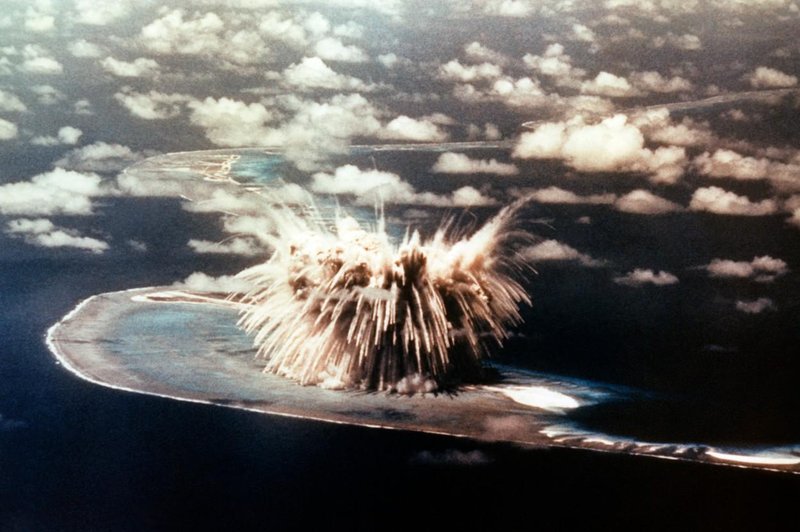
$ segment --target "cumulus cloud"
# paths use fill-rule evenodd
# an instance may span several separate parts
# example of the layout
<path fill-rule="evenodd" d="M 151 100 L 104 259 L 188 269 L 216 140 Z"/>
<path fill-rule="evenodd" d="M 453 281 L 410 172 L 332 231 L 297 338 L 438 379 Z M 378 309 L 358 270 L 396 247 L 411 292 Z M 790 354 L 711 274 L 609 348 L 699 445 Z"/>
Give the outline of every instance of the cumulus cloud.
<path fill-rule="evenodd" d="M 777 308 L 773 301 L 770 298 L 762 297 L 755 300 L 737 300 L 735 306 L 737 310 L 749 314 L 759 314 L 765 311 L 776 310 Z"/>
<path fill-rule="evenodd" d="M 765 256 L 756 257 L 751 261 L 737 261 L 725 259 L 714 259 L 709 264 L 704 267 L 708 272 L 711 277 L 726 278 L 755 279 L 758 282 L 771 282 L 777 278 L 784 275 L 789 272 L 788 264 L 784 261 L 767 255 Z"/>
<path fill-rule="evenodd" d="M 497 64 L 497 65 L 504 66 L 510 63 L 510 59 L 503 54 L 487 47 L 476 41 L 474 41 L 464 46 L 464 52 L 467 58 L 474 61 Z"/>
<path fill-rule="evenodd" d="M 252 256 L 263 255 L 265 250 L 253 240 L 249 238 L 232 238 L 221 242 L 215 242 L 206 240 L 190 239 L 187 244 L 195 253 L 204 254 L 222 254 Z"/>
<path fill-rule="evenodd" d="M 452 81 L 469 82 L 477 80 L 492 80 L 502 76 L 502 70 L 499 66 L 486 62 L 476 65 L 464 65 L 455 59 L 439 67 L 439 78 Z"/>
<path fill-rule="evenodd" d="M 63 228 L 56 226 L 47 219 L 27 219 L 23 218 L 9 221 L 4 232 L 10 235 L 24 238 L 25 242 L 35 246 L 51 248 L 62 247 L 69 247 L 82 249 L 97 253 L 101 253 L 110 248 L 106 242 L 94 238 L 83 236 L 77 231 Z"/>
<path fill-rule="evenodd" d="M 778 210 L 776 202 L 770 199 L 766 199 L 759 202 L 752 202 L 749 198 L 727 191 L 718 187 L 700 187 L 694 192 L 689 206 L 689 210 L 710 212 L 717 214 L 752 216 L 759 216 L 775 214 Z"/>
<path fill-rule="evenodd" d="M 547 204 L 604 204 L 609 205 L 614 203 L 617 199 L 617 195 L 612 193 L 588 195 L 579 195 L 571 191 L 565 190 L 555 186 L 552 186 L 547 188 L 529 191 L 525 191 L 525 195 L 534 201 Z"/>
<path fill-rule="evenodd" d="M 524 249 L 520 252 L 523 258 L 533 263 L 563 261 L 575 261 L 583 266 L 590 267 L 598 267 L 606 265 L 604 261 L 597 260 L 586 254 L 580 252 L 574 248 L 566 244 L 550 239 L 530 246 Z"/>
<path fill-rule="evenodd" d="M 578 23 L 574 23 L 571 28 L 571 33 L 570 38 L 574 40 L 592 43 L 596 40 L 596 36 L 592 30 L 586 26 Z"/>
<path fill-rule="evenodd" d="M 445 152 L 439 156 L 432 168 L 432 172 L 439 173 L 466 174 L 484 173 L 509 176 L 518 174 L 519 170 L 515 165 L 511 164 L 498 162 L 496 159 L 471 159 L 465 154 L 449 152 Z"/>
<path fill-rule="evenodd" d="M 786 163 L 765 158 L 748 157 L 731 150 L 719 149 L 712 154 L 706 152 L 696 157 L 693 162 L 699 173 L 713 177 L 727 177 L 742 180 L 753 180 L 766 179 L 770 181 L 773 186 L 780 190 L 792 191 L 800 189 L 800 160 L 796 160 Z"/>
<path fill-rule="evenodd" d="M 55 17 L 50 14 L 41 12 L 33 8 L 29 8 L 26 12 L 24 24 L 26 30 L 38 33 L 44 33 L 52 31 L 55 27 Z"/>
<path fill-rule="evenodd" d="M 29 216 L 36 215 L 43 216 L 60 214 L 83 215 L 92 214 L 92 198 L 107 194 L 108 190 L 102 186 L 100 177 L 95 174 L 83 173 L 56 168 L 52 171 L 34 176 L 30 181 L 7 184 L 0 186 L 0 214 Z"/>
<path fill-rule="evenodd" d="M 8 121 L 4 119 L 0 118 L 0 141 L 13 139 L 18 136 L 18 129 L 17 125 L 12 122 Z"/>
<path fill-rule="evenodd" d="M 489 15 L 508 17 L 526 17 L 535 14 L 536 8 L 533 1 L 529 0 L 475 0 L 474 4 L 480 7 L 484 14 Z"/>
<path fill-rule="evenodd" d="M 27 106 L 21 101 L 17 95 L 11 92 L 0 89 L 0 112 L 23 112 L 27 111 Z"/>
<path fill-rule="evenodd" d="M 91 172 L 110 173 L 120 171 L 137 162 L 155 154 L 155 152 L 137 152 L 126 146 L 99 141 L 92 144 L 71 150 L 53 164 L 61 168 L 85 172 Z"/>
<path fill-rule="evenodd" d="M 653 39 L 652 43 L 655 48 L 660 48 L 666 45 L 683 50 L 692 51 L 702 49 L 702 42 L 698 36 L 691 34 L 678 35 L 671 32 L 669 32 L 664 36 L 658 36 Z"/>
<path fill-rule="evenodd" d="M 360 63 L 368 61 L 369 57 L 362 49 L 354 45 L 344 45 L 340 39 L 333 37 L 326 37 L 316 43 L 314 50 L 317 56 L 323 60 Z"/>
<path fill-rule="evenodd" d="M 581 92 L 590 94 L 613 97 L 627 97 L 639 95 L 639 91 L 629 83 L 627 79 L 601 70 L 594 79 L 586 81 L 581 84 Z"/>
<path fill-rule="evenodd" d="M 115 76 L 122 77 L 151 77 L 159 73 L 159 65 L 155 60 L 141 57 L 130 62 L 118 60 L 111 56 L 109 56 L 99 62 L 105 71 Z"/>
<path fill-rule="evenodd" d="M 648 191 L 639 189 L 630 192 L 618 198 L 614 203 L 614 208 L 623 212 L 638 214 L 653 215 L 664 214 L 681 211 L 682 207 L 675 203 L 655 195 Z"/>
<path fill-rule="evenodd" d="M 551 122 L 538 125 L 534 131 L 523 133 L 513 151 L 513 156 L 521 158 L 560 159 L 577 170 L 587 172 L 635 171 L 648 173 L 654 182 L 673 183 L 680 177 L 687 162 L 685 151 L 677 147 L 661 147 L 655 150 L 644 147 L 644 136 L 636 125 L 629 123 L 625 115 L 619 114 L 595 124 L 586 124 L 581 116 L 567 122 Z"/>
<path fill-rule="evenodd" d="M 181 282 L 176 282 L 172 286 L 180 289 L 201 292 L 242 293 L 248 292 L 253 286 L 246 281 L 237 277 L 224 275 L 217 277 L 210 276 L 202 272 L 194 272 Z"/>
<path fill-rule="evenodd" d="M 667 78 L 655 71 L 646 71 L 642 72 L 635 72 L 631 74 L 630 78 L 634 87 L 640 91 L 645 92 L 666 93 L 685 92 L 693 90 L 693 84 L 688 80 L 679 76 L 674 76 Z"/>
<path fill-rule="evenodd" d="M 716 137 L 707 122 L 699 122 L 689 117 L 684 117 L 679 123 L 671 120 L 669 111 L 665 108 L 656 108 L 638 114 L 632 118 L 632 123 L 638 127 L 648 140 L 658 143 L 686 147 L 707 145 L 717 141 Z"/>
<path fill-rule="evenodd" d="M 793 87 L 798 84 L 798 77 L 784 73 L 778 70 L 763 66 L 759 66 L 752 72 L 745 76 L 745 78 L 753 88 L 780 88 Z"/>
<path fill-rule="evenodd" d="M 43 84 L 31 86 L 30 88 L 31 92 L 36 95 L 38 103 L 42 105 L 54 105 L 66 99 L 66 96 L 60 91 L 51 85 Z"/>
<path fill-rule="evenodd" d="M 263 145 L 268 132 L 267 124 L 273 120 L 273 113 L 260 103 L 247 103 L 223 97 L 218 100 L 208 96 L 204 101 L 197 100 L 189 102 L 188 106 L 191 111 L 190 122 L 203 128 L 208 139 L 218 145 L 227 146 Z"/>
<path fill-rule="evenodd" d="M 352 164 L 339 167 L 333 174 L 321 172 L 313 175 L 311 190 L 316 193 L 354 196 L 358 203 L 372 205 L 381 200 L 388 204 L 416 204 L 442 207 L 463 206 L 478 206 L 495 205 L 496 201 L 472 187 L 462 187 L 454 191 L 448 196 L 440 195 L 428 192 L 417 192 L 413 186 L 394 173 L 375 170 L 362 170 Z"/>
<path fill-rule="evenodd" d="M 214 12 L 194 13 L 187 17 L 183 9 L 174 9 L 142 28 L 138 39 L 146 49 L 154 53 L 168 55 L 172 54 L 198 56 L 208 59 L 228 62 L 239 66 L 248 65 L 262 61 L 270 51 L 258 31 L 227 27 L 225 21 Z"/>
<path fill-rule="evenodd" d="M 382 138 L 414 141 L 423 142 L 441 142 L 447 140 L 448 134 L 444 131 L 435 123 L 429 120 L 412 118 L 402 115 L 388 122 L 385 127 L 378 132 L 378 136 Z"/>
<path fill-rule="evenodd" d="M 153 90 L 146 93 L 139 93 L 125 87 L 121 91 L 114 94 L 115 100 L 125 107 L 133 116 L 147 120 L 158 120 L 172 118 L 178 116 L 181 112 L 182 108 L 182 104 L 191 100 L 188 96 L 176 93 L 170 94 L 163 93 Z"/>
<path fill-rule="evenodd" d="M 338 95 L 323 101 L 310 101 L 291 96 L 282 101 L 286 112 L 291 114 L 291 118 L 270 130 L 264 141 L 265 145 L 284 146 L 286 158 L 302 170 L 317 170 L 330 154 L 345 153 L 352 137 L 376 136 L 383 127 L 379 119 L 382 113 L 360 94 Z"/>
<path fill-rule="evenodd" d="M 542 55 L 527 54 L 522 58 L 525 65 L 543 75 L 551 77 L 556 79 L 558 84 L 570 86 L 576 85 L 579 80 L 585 76 L 585 71 L 574 67 L 571 58 L 564 50 L 564 46 L 558 43 L 553 43 L 548 46 Z"/>
<path fill-rule="evenodd" d="M 99 58 L 103 53 L 102 49 L 99 46 L 84 39 L 80 39 L 70 43 L 67 48 L 70 53 L 75 57 L 80 58 Z"/>
<path fill-rule="evenodd" d="M 649 284 L 657 286 L 665 286 L 678 283 L 679 279 L 673 274 L 663 271 L 656 273 L 652 270 L 648 269 L 641 269 L 637 268 L 623 276 L 619 276 L 614 278 L 615 283 L 627 286 L 637 287 Z"/>
<path fill-rule="evenodd" d="M 291 86 L 302 89 L 324 89 L 344 91 L 370 91 L 376 87 L 357 78 L 338 73 L 331 68 L 319 57 L 305 57 L 298 63 L 292 64 L 283 71 L 283 79 Z"/>
<path fill-rule="evenodd" d="M 69 126 L 60 127 L 56 136 L 38 136 L 31 139 L 31 143 L 35 145 L 53 146 L 58 145 L 76 145 L 83 133 L 80 129 Z"/>
<path fill-rule="evenodd" d="M 75 20 L 79 23 L 88 25 L 101 26 L 105 25 L 127 16 L 130 12 L 135 0 L 74 0 L 74 6 L 76 13 Z M 145 1 L 149 4 L 149 0 Z M 142 2 L 138 2 L 140 6 Z"/>
<path fill-rule="evenodd" d="M 22 50 L 23 60 L 19 67 L 20 70 L 27 73 L 45 75 L 56 75 L 64 73 L 62 64 L 52 57 L 49 51 L 40 46 L 28 44 Z"/>

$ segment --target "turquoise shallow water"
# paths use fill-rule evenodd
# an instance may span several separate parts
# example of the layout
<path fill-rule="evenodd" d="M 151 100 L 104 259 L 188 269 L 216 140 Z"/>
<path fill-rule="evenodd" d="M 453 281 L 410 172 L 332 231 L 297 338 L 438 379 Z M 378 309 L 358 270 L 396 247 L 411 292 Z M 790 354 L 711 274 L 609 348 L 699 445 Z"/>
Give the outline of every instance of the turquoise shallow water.
<path fill-rule="evenodd" d="M 75 372 L 103 385 L 168 397 L 338 423 L 440 433 L 496 441 L 578 448 L 800 473 L 800 456 L 795 445 L 772 446 L 764 445 L 715 446 L 699 441 L 648 441 L 615 432 L 613 421 L 582 424 L 582 412 L 608 404 L 620 409 L 622 415 L 653 399 L 649 392 L 497 365 L 501 377 L 494 385 L 468 386 L 452 394 L 402 396 L 354 391 L 328 390 L 313 386 L 301 386 L 285 378 L 261 371 L 265 361 L 256 358 L 251 339 L 236 326 L 237 310 L 213 304 L 161 303 L 131 300 L 131 292 L 117 292 L 95 297 L 52 332 L 57 353 Z"/>

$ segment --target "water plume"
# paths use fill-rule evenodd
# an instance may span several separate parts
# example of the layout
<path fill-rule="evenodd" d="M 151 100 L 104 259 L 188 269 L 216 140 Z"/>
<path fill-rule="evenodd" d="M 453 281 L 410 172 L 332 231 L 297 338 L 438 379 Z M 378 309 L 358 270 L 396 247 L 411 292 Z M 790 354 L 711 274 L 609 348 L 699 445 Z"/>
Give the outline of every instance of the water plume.
<path fill-rule="evenodd" d="M 418 231 L 407 230 L 400 243 L 392 243 L 381 215 L 374 228 L 365 228 L 354 218 L 340 214 L 329 225 L 312 216 L 300 216 L 288 207 L 274 210 L 276 232 L 270 238 L 274 251 L 268 260 L 238 274 L 254 287 L 241 297 L 242 310 L 239 325 L 254 337 L 259 356 L 266 360 L 265 370 L 290 378 L 305 385 L 412 393 L 449 389 L 465 382 L 475 382 L 484 376 L 483 360 L 509 336 L 509 327 L 521 323 L 519 305 L 532 303 L 522 284 L 530 268 L 516 249 L 527 234 L 513 228 L 523 200 L 505 208 L 472 234 L 459 236 L 451 223 L 444 223 L 430 238 L 424 239 Z"/>

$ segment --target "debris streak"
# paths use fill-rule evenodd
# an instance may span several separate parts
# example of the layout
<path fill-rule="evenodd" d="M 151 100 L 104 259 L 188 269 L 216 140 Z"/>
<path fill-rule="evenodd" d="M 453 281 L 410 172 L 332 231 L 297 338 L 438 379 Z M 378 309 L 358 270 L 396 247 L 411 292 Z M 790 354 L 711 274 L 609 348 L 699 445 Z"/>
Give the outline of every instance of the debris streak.
<path fill-rule="evenodd" d="M 374 228 L 365 228 L 349 215 L 338 214 L 331 225 L 282 205 L 273 210 L 275 232 L 268 237 L 274 250 L 269 259 L 238 274 L 254 287 L 240 297 L 242 308 L 239 326 L 252 335 L 260 357 L 266 360 L 265 370 L 311 385 L 407 393 L 434 392 L 483 378 L 483 360 L 509 336 L 509 328 L 522 322 L 519 305 L 532 303 L 523 285 L 531 269 L 518 251 L 520 242 L 529 240 L 528 234 L 514 228 L 523 200 L 506 207 L 471 235 L 458 234 L 451 222 L 442 224 L 432 237 L 424 240 L 418 231 L 408 229 L 400 243 L 392 243 L 381 213 Z"/>

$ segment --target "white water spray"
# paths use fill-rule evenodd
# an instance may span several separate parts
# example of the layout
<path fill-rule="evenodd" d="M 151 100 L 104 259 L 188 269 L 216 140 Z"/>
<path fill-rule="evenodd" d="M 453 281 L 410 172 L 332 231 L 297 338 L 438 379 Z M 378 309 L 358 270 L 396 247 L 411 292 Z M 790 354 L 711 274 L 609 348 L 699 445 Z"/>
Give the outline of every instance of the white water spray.
<path fill-rule="evenodd" d="M 267 261 L 238 274 L 254 286 L 241 300 L 243 308 L 239 325 L 254 336 L 259 356 L 267 359 L 265 370 L 311 385 L 328 387 L 394 391 L 402 393 L 429 392 L 480 379 L 483 360 L 508 337 L 508 327 L 521 323 L 519 304 L 531 302 L 521 283 L 530 269 L 513 244 L 525 235 L 511 227 L 523 201 L 505 208 L 470 236 L 453 237 L 450 224 L 443 224 L 431 239 L 423 240 L 417 231 L 408 233 L 399 245 L 391 242 L 381 217 L 375 230 L 366 230 L 352 217 L 338 216 L 333 228 L 285 207 L 274 210 L 276 233 L 270 237 L 274 252 Z"/>

